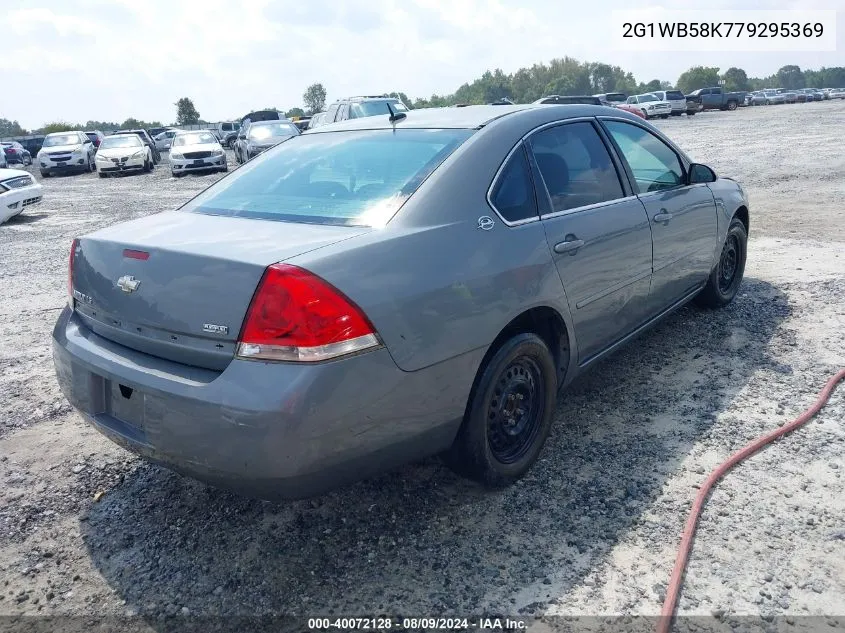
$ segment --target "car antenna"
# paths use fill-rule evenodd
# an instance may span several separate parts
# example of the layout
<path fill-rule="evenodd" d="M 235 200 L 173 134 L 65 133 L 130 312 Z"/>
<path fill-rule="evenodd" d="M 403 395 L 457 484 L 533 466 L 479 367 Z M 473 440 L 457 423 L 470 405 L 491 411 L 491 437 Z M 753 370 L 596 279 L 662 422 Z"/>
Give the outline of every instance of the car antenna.
<path fill-rule="evenodd" d="M 395 112 L 390 103 L 391 102 L 385 102 L 388 109 L 390 113 L 389 121 L 395 126 L 396 122 L 397 122 L 407 117 L 406 113 L 402 112 Z"/>

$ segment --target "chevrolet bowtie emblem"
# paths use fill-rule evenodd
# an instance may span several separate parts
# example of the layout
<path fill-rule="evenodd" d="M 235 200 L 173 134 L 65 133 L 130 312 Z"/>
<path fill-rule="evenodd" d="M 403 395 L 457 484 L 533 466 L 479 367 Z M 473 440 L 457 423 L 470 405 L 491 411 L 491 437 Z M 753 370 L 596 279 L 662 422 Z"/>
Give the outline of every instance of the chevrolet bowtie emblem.
<path fill-rule="evenodd" d="M 117 285 L 123 292 L 130 293 L 135 291 L 139 286 L 141 282 L 130 275 L 124 275 L 117 280 Z"/>

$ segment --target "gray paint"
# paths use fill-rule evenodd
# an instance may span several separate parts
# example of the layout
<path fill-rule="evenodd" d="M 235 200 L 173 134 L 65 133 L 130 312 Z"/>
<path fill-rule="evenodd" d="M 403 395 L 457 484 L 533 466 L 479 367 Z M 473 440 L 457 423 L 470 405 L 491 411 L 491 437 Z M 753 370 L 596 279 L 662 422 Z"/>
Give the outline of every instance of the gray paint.
<path fill-rule="evenodd" d="M 507 155 L 535 130 L 549 124 L 576 119 L 621 119 L 665 137 L 635 116 L 610 108 L 541 105 L 449 108 L 410 112 L 396 127 L 467 127 L 479 130 L 443 162 L 385 226 L 369 228 L 331 227 L 220 217 L 180 212 L 161 214 L 99 231 L 82 239 L 73 281 L 92 304 L 74 313 L 65 309 L 54 330 L 54 356 L 61 387 L 71 402 L 110 437 L 153 460 L 208 481 L 263 496 L 300 496 L 448 448 L 457 431 L 475 375 L 490 344 L 510 321 L 532 307 L 552 308 L 565 323 L 572 351 L 564 382 L 568 383 L 585 367 L 696 294 L 717 260 L 731 217 L 748 203 L 739 185 L 728 179 L 637 197 L 621 157 L 612 155 L 623 176 L 625 199 L 552 215 L 541 179 L 535 177 L 541 217 L 515 226 L 506 226 L 486 197 Z M 365 311 L 385 344 L 382 349 L 326 363 L 307 365 L 232 360 L 233 347 L 249 302 L 265 266 L 281 260 L 309 269 L 339 288 Z M 386 117 L 370 117 L 321 127 L 307 134 L 390 127 Z M 136 293 L 121 293 L 114 282 L 128 273 L 142 281 Z M 148 261 L 126 260 L 121 254 L 123 247 L 150 251 Z M 584 242 L 579 248 L 556 254 L 553 247 L 573 236 Z M 228 334 L 203 332 L 204 322 L 228 326 Z M 495 220 L 492 230 L 479 230 L 478 219 L 486 215 Z M 674 216 L 666 225 L 652 218 L 664 208 Z M 119 383 L 134 390 L 130 399 L 120 394 Z M 98 319 L 87 313 L 94 309 L 108 316 Z M 686 169 L 690 159 L 677 149 Z M 272 149 L 260 160 L 272 160 Z"/>

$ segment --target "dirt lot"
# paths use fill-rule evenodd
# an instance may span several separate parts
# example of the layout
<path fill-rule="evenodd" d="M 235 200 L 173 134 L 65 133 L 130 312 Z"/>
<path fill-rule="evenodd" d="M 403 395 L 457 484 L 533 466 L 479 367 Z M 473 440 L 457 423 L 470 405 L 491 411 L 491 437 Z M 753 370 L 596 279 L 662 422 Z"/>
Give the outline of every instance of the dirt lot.
<path fill-rule="evenodd" d="M 163 615 L 305 614 L 438 616 L 487 613 L 516 616 L 658 614 L 683 522 L 698 484 L 717 463 L 754 437 L 793 418 L 810 403 L 829 376 L 845 364 L 845 152 L 845 101 L 745 109 L 658 122 L 691 156 L 742 182 L 751 198 L 751 238 L 746 280 L 736 302 L 719 313 L 686 308 L 579 381 L 562 400 L 547 448 L 529 477 L 509 490 L 489 494 L 455 477 L 435 459 L 315 500 L 275 505 L 241 499 L 147 465 L 102 438 L 69 409 L 55 384 L 49 344 L 51 327 L 65 299 L 67 250 L 73 236 L 110 224 L 174 207 L 212 182 L 218 176 L 171 178 L 164 162 L 153 174 L 101 181 L 94 174 L 47 179 L 44 204 L 0 228 L 0 614 L 141 615 L 141 625 L 161 632 Z M 756 456 L 727 477 L 712 496 L 701 524 L 681 602 L 681 613 L 723 616 L 754 615 L 787 623 L 800 615 L 845 615 L 845 387 L 814 422 Z"/>

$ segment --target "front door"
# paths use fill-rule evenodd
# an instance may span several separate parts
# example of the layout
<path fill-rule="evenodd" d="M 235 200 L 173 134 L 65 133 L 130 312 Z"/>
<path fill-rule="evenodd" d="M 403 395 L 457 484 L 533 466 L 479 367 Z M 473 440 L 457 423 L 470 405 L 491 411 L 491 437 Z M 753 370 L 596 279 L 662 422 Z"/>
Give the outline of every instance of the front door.
<path fill-rule="evenodd" d="M 639 197 L 648 214 L 654 244 L 652 289 L 650 302 L 652 310 L 659 311 L 678 301 L 705 281 L 713 265 L 717 228 L 717 213 L 713 194 L 706 184 L 687 185 L 686 169 L 676 151 L 653 133 L 638 125 L 616 120 L 602 121 L 627 164 Z"/>
<path fill-rule="evenodd" d="M 545 201 L 546 212 L 541 219 L 570 307 L 579 355 L 579 363 L 583 364 L 645 321 L 652 266 L 652 242 L 648 218 L 640 201 L 626 190 L 619 165 L 615 164 L 593 120 L 581 120 L 540 130 L 529 137 L 528 144 L 541 178 L 537 180 L 538 198 Z"/>

